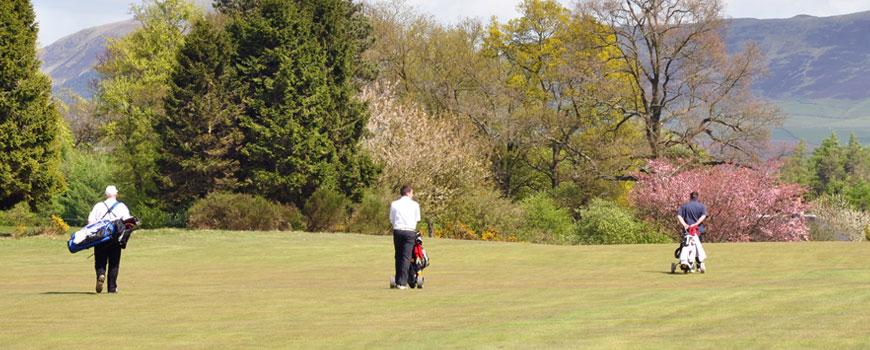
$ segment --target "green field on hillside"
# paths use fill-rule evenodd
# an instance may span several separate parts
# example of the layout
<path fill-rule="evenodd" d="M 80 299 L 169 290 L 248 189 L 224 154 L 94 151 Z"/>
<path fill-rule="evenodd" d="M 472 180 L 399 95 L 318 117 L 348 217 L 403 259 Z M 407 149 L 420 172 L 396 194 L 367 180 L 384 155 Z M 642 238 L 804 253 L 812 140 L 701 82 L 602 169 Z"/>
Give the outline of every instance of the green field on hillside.
<path fill-rule="evenodd" d="M 870 145 L 870 100 L 857 101 L 826 99 L 822 100 L 786 100 L 778 103 L 789 117 L 780 128 L 774 128 L 771 132 L 771 139 L 778 141 L 798 141 L 802 138 L 812 145 L 819 145 L 824 138 L 829 137 L 835 131 L 842 145 L 849 141 L 850 134 L 854 133 L 864 145 Z"/>
<path fill-rule="evenodd" d="M 63 237 L 34 237 L 17 240 L 0 238 L 0 256 L 5 266 L 0 272 L 0 343 L 3 349 L 89 349 L 97 347 L 128 349 L 716 349 L 870 349 L 870 244 L 845 242 L 708 244 L 708 274 L 669 274 L 674 245 L 562 246 L 428 239 L 424 243 L 433 264 L 423 272 L 427 279 L 424 290 L 390 290 L 387 283 L 392 270 L 392 239 L 388 236 L 286 232 L 261 233 L 214 231 L 153 230 L 136 232 L 123 256 L 118 294 L 95 294 L 91 250 L 69 254 Z"/>

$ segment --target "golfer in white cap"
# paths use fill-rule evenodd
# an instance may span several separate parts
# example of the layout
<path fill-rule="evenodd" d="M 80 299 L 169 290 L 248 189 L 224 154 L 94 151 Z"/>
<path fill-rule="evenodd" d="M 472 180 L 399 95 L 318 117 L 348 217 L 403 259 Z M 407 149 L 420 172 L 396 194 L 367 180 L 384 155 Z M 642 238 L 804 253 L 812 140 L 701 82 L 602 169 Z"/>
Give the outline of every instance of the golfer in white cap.
<path fill-rule="evenodd" d="M 95 264 L 95 268 L 97 276 L 96 291 L 98 293 L 102 292 L 103 285 L 107 278 L 107 271 L 106 267 L 108 262 L 108 293 L 117 293 L 117 279 L 119 268 L 121 253 L 121 246 L 114 240 L 110 240 L 94 247 Z M 105 191 L 106 200 L 96 204 L 88 216 L 88 225 L 101 220 L 108 220 L 127 219 L 131 217 L 128 207 L 124 203 L 117 201 L 118 191 L 114 185 L 108 185 Z"/>

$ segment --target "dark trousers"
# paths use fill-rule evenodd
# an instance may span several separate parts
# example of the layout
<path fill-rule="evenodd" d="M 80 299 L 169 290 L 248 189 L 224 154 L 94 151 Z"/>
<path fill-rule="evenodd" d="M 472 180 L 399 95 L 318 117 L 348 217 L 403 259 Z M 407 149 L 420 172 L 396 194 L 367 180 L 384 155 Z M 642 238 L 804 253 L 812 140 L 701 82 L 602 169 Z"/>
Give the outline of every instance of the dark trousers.
<path fill-rule="evenodd" d="M 108 261 L 108 272 L 107 276 L 108 284 L 108 291 L 113 292 L 117 290 L 117 279 L 121 255 L 121 248 L 117 243 L 112 240 L 94 247 L 95 263 L 95 267 L 97 278 L 101 275 L 106 275 L 106 267 Z"/>
<path fill-rule="evenodd" d="M 416 236 L 416 231 L 398 230 L 394 230 L 393 233 L 395 253 L 396 284 L 400 286 L 407 285 L 408 283 L 408 273 L 410 266 L 410 261 Z"/>

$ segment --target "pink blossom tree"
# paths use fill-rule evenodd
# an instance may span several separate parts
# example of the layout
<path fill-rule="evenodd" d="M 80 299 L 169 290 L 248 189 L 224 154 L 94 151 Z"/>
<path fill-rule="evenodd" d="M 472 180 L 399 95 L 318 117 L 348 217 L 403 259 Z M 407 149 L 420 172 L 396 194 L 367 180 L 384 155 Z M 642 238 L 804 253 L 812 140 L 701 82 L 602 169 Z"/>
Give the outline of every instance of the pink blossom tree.
<path fill-rule="evenodd" d="M 652 160 L 647 163 L 648 172 L 637 174 L 638 183 L 631 193 L 631 200 L 642 218 L 653 222 L 666 231 L 674 240 L 680 236 L 682 229 L 676 218 L 679 207 L 688 200 L 689 194 L 696 190 L 700 196 L 699 200 L 707 206 L 708 218 L 705 222 L 706 230 L 705 240 L 713 242 L 786 241 L 808 240 L 808 229 L 800 216 L 809 206 L 801 202 L 802 194 L 807 190 L 800 184 L 783 184 L 779 179 L 779 164 L 771 162 L 751 166 L 720 165 L 713 167 L 694 166 L 685 160 L 674 163 L 661 160 Z"/>

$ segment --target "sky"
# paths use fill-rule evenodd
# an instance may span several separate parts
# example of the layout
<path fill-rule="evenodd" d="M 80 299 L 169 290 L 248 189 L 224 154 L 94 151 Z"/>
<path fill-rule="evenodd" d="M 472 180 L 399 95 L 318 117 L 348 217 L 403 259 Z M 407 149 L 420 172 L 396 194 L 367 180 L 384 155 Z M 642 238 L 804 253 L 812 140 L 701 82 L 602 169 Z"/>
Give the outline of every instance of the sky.
<path fill-rule="evenodd" d="M 39 46 L 46 46 L 65 36 L 86 28 L 115 22 L 132 18 L 129 9 L 131 3 L 141 3 L 141 0 L 31 0 L 39 23 Z M 726 3 L 725 15 L 735 18 L 787 18 L 802 14 L 824 17 L 870 10 L 870 0 L 722 0 Z M 494 15 L 502 22 L 518 16 L 516 5 L 520 0 L 405 0 L 407 4 L 412 5 L 421 12 L 432 14 L 437 19 L 445 23 L 454 23 L 458 19 L 468 17 L 478 17 L 486 22 Z M 559 0 L 565 7 L 573 7 L 574 0 Z"/>

